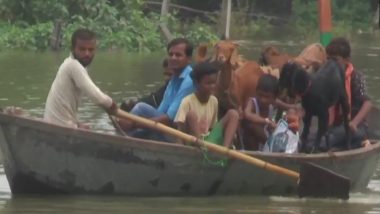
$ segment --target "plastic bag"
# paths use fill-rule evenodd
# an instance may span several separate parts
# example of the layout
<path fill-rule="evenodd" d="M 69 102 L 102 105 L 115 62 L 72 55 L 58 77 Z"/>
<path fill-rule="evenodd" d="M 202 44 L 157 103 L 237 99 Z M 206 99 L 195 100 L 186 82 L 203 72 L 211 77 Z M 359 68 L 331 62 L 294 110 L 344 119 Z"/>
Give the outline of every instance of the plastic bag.
<path fill-rule="evenodd" d="M 296 153 L 298 149 L 299 135 L 297 131 L 297 133 L 293 133 L 292 131 L 288 129 L 288 125 L 286 121 L 282 119 L 278 122 L 278 124 L 271 136 L 268 139 L 265 145 L 263 151 L 266 152 L 275 152 L 292 153 Z"/>

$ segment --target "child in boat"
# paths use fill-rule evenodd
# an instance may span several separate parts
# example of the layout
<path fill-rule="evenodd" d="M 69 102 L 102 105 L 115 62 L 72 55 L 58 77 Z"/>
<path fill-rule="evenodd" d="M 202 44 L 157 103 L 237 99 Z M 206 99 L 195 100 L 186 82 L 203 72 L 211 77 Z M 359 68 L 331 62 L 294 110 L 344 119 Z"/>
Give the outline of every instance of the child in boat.
<path fill-rule="evenodd" d="M 189 95 L 182 100 L 181 104 L 174 120 L 179 130 L 210 142 L 228 147 L 232 147 L 233 139 L 239 123 L 239 116 L 237 110 L 229 110 L 225 116 L 217 123 L 218 107 L 218 100 L 212 93 L 214 92 L 216 84 L 218 69 L 214 64 L 207 62 L 203 62 L 196 65 L 193 70 L 192 77 L 196 90 L 195 92 Z"/>
<path fill-rule="evenodd" d="M 288 129 L 292 131 L 292 132 L 296 134 L 299 130 L 300 126 L 299 121 L 300 123 L 300 119 L 299 114 L 295 108 L 292 108 L 288 109 L 285 116 L 285 120 L 288 124 Z"/>
<path fill-rule="evenodd" d="M 274 108 L 276 99 L 277 89 L 277 85 L 278 81 L 277 78 L 269 74 L 265 74 L 259 79 L 256 91 L 257 96 L 250 99 L 246 105 L 244 109 L 243 134 L 244 149 L 249 150 L 262 150 L 265 143 L 269 135 L 273 130 L 276 126 L 276 124 L 273 120 L 275 114 L 275 110 Z"/>
<path fill-rule="evenodd" d="M 351 149 L 361 147 L 366 147 L 371 145 L 368 136 L 368 130 L 367 115 L 371 110 L 373 105 L 367 92 L 366 82 L 362 73 L 356 70 L 351 61 L 351 49 L 349 41 L 343 37 L 333 38 L 326 48 L 327 55 L 331 58 L 336 58 L 345 70 L 345 83 L 346 91 L 350 107 L 350 113 L 351 121 L 349 122 L 349 126 L 352 132 Z M 330 108 L 330 125 L 332 126 L 329 131 L 330 135 L 330 144 L 333 151 L 346 149 L 347 145 L 341 112 L 338 108 Z"/>

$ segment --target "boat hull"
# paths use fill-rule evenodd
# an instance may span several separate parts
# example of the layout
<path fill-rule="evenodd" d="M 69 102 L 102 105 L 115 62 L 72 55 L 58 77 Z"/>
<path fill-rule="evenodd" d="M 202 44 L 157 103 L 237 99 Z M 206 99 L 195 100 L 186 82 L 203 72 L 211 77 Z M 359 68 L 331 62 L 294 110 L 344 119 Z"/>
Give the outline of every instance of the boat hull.
<path fill-rule="evenodd" d="M 297 190 L 297 181 L 292 178 L 265 170 L 238 160 L 229 160 L 225 166 L 215 164 L 212 160 L 224 158 L 209 153 L 201 149 L 192 147 L 138 139 L 63 127 L 46 123 L 38 120 L 8 115 L 0 113 L 0 147 L 3 154 L 4 169 L 13 194 L 30 193 L 106 194 L 120 194 L 138 196 L 190 196 L 251 194 L 268 195 L 295 195 Z M 342 152 L 309 155 L 303 154 L 296 154 L 290 155 L 279 153 L 245 152 L 248 154 L 265 161 L 298 171 L 301 163 L 309 161 L 332 170 L 351 179 L 351 191 L 361 191 L 365 190 L 376 168 L 380 155 L 380 143 L 376 142 L 371 147 Z"/>

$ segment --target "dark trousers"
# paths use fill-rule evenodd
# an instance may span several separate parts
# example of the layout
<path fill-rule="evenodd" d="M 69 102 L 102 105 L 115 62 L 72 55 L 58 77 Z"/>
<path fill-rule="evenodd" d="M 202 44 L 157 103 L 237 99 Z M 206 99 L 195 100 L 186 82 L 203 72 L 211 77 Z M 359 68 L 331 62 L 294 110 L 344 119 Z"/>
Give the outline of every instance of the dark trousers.
<path fill-rule="evenodd" d="M 130 136 L 138 138 L 146 139 L 150 139 L 159 141 L 170 142 L 174 142 L 175 139 L 161 132 L 155 130 L 138 128 L 140 129 L 137 129 L 127 133 Z M 131 111 L 130 113 L 141 117 L 147 118 L 151 118 L 160 116 L 164 114 L 164 113 L 157 111 L 157 109 L 145 103 L 141 102 L 137 103 Z"/>
<path fill-rule="evenodd" d="M 345 139 L 346 134 L 345 132 L 344 125 L 340 125 L 331 128 L 328 133 L 329 135 L 329 140 L 331 148 L 338 148 L 345 149 L 347 145 L 346 138 Z M 358 128 L 357 132 L 353 133 L 352 131 L 351 145 L 351 149 L 353 149 L 361 147 L 361 142 L 367 139 L 368 139 L 368 128 L 365 124 L 361 123 L 362 124 L 359 124 L 357 128 Z"/>

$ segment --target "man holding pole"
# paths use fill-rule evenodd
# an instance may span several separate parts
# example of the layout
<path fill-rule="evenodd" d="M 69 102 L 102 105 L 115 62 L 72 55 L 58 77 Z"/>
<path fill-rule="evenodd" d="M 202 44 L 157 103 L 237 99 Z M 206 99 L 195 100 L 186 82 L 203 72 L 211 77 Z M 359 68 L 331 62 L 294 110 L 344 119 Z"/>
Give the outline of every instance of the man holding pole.
<path fill-rule="evenodd" d="M 107 95 L 100 90 L 91 79 L 87 70 L 87 66 L 90 65 L 95 55 L 96 45 L 96 36 L 94 32 L 86 29 L 78 29 L 72 34 L 71 43 L 71 52 L 70 56 L 66 58 L 59 68 L 56 76 L 53 82 L 47 98 L 44 115 L 44 119 L 48 122 L 60 125 L 77 128 L 89 128 L 88 126 L 80 123 L 77 118 L 78 108 L 81 102 L 82 96 L 85 95 L 90 98 L 93 102 L 101 107 L 110 114 L 115 114 L 118 108 L 115 102 Z"/>

